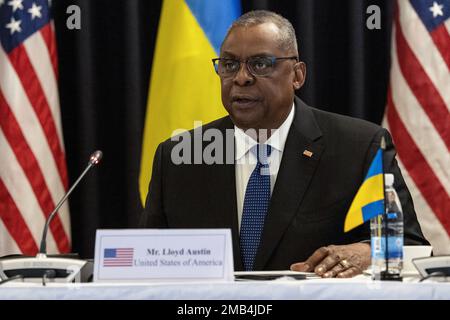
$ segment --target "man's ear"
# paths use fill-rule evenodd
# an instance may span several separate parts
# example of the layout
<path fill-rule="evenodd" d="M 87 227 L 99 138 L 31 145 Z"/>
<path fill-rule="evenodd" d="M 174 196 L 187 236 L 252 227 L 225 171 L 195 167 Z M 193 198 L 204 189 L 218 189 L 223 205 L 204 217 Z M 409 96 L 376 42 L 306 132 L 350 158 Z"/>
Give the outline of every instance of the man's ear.
<path fill-rule="evenodd" d="M 300 61 L 294 65 L 294 77 L 293 86 L 295 90 L 296 90 L 300 89 L 303 85 L 305 81 L 306 77 L 306 65 L 304 62 Z"/>

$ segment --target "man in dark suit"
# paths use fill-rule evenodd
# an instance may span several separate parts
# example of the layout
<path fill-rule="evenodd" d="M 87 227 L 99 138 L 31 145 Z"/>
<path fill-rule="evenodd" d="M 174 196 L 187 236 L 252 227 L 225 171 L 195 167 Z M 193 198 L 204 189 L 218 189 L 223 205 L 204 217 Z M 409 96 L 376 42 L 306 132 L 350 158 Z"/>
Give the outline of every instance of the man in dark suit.
<path fill-rule="evenodd" d="M 294 95 L 295 90 L 300 89 L 305 81 L 306 67 L 298 58 L 297 43 L 292 25 L 283 17 L 267 11 L 254 11 L 244 15 L 232 25 L 222 45 L 219 59 L 214 59 L 215 68 L 221 80 L 222 102 L 229 115 L 183 135 L 187 139 L 203 136 L 208 131 L 220 132 L 226 141 L 230 143 L 230 135 L 226 133 L 231 130 L 231 162 L 208 164 L 194 164 L 188 160 L 181 164 L 173 158 L 178 154 L 185 160 L 199 153 L 204 156 L 208 139 L 202 139 L 200 148 L 191 145 L 190 150 L 179 153 L 179 137 L 160 144 L 155 154 L 152 177 L 144 211 L 141 226 L 155 228 L 228 228 L 232 230 L 235 270 L 270 270 L 291 269 L 301 271 L 314 271 L 323 277 L 350 277 L 362 272 L 370 263 L 370 231 L 367 223 L 347 233 L 343 233 L 345 216 L 379 146 L 382 135 L 388 140 L 384 159 L 385 171 L 395 174 L 395 183 L 404 209 L 405 244 L 426 244 L 416 217 L 411 197 L 395 160 L 395 152 L 390 136 L 386 130 L 372 123 L 322 111 L 308 106 Z M 229 160 L 230 150 L 224 144 L 214 155 L 223 154 Z"/>

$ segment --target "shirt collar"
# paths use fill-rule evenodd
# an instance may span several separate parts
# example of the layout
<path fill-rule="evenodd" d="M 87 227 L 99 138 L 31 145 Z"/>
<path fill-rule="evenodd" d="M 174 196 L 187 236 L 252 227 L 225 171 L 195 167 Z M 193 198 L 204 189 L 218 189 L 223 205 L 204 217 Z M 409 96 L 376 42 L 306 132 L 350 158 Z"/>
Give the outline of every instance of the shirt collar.
<path fill-rule="evenodd" d="M 283 152 L 288 133 L 292 124 L 294 118 L 295 108 L 293 104 L 290 112 L 288 116 L 280 127 L 274 131 L 270 138 L 265 142 L 268 144 L 274 149 Z M 250 149 L 258 143 L 253 138 L 248 135 L 241 129 L 234 125 L 235 149 L 235 160 L 238 160 L 245 156 Z"/>

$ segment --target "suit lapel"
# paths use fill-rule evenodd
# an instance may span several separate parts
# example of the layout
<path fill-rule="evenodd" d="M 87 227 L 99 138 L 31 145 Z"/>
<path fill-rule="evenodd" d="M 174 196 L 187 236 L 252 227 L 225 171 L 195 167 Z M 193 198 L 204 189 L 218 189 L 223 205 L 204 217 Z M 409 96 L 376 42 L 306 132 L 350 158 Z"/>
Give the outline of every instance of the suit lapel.
<path fill-rule="evenodd" d="M 267 263 L 269 259 L 298 210 L 319 162 L 319 160 L 324 148 L 320 141 L 321 132 L 316 122 L 312 110 L 300 100 L 296 98 L 296 113 L 287 138 L 280 166 L 267 215 L 259 249 L 255 261 L 254 270 L 262 270 Z M 302 154 L 305 150 L 313 153 L 305 152 L 309 155 Z"/>

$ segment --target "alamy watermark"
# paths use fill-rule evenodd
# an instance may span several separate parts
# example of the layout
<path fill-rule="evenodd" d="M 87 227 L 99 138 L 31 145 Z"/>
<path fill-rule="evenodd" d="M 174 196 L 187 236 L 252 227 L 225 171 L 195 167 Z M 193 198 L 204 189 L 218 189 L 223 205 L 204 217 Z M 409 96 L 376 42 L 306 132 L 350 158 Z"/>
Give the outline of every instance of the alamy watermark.
<path fill-rule="evenodd" d="M 381 28 L 381 10 L 379 6 L 377 5 L 369 5 L 366 10 L 366 14 L 371 14 L 367 17 L 366 22 L 366 26 L 369 30 L 373 30 L 375 29 L 380 30 Z"/>
<path fill-rule="evenodd" d="M 70 30 L 80 30 L 81 28 L 81 8 L 77 5 L 71 5 L 67 7 L 66 12 L 69 16 L 66 21 L 66 27 Z"/>
<path fill-rule="evenodd" d="M 223 131 L 216 128 L 212 128 L 204 129 L 201 121 L 194 121 L 195 130 L 187 131 L 184 129 L 178 129 L 173 131 L 171 141 L 176 142 L 171 151 L 171 160 L 174 165 L 195 165 L 204 164 L 208 165 L 221 164 L 235 164 L 235 129 L 227 129 Z M 249 146 L 255 146 L 259 143 L 261 145 L 270 141 L 271 144 L 280 146 L 279 135 L 271 136 L 276 130 L 260 129 L 249 129 L 241 132 L 244 145 Z M 269 174 L 266 165 L 270 162 L 267 148 L 259 148 L 253 147 L 251 152 L 246 152 L 244 156 L 239 161 L 240 164 L 255 164 L 259 161 L 262 165 L 261 174 Z"/>
<path fill-rule="evenodd" d="M 366 14 L 369 15 L 366 20 L 366 27 L 370 30 L 381 30 L 381 8 L 377 5 L 369 5 L 366 9 Z M 81 30 L 81 8 L 77 5 L 71 5 L 67 7 L 66 12 L 69 16 L 66 21 L 66 27 L 70 30 Z"/>

